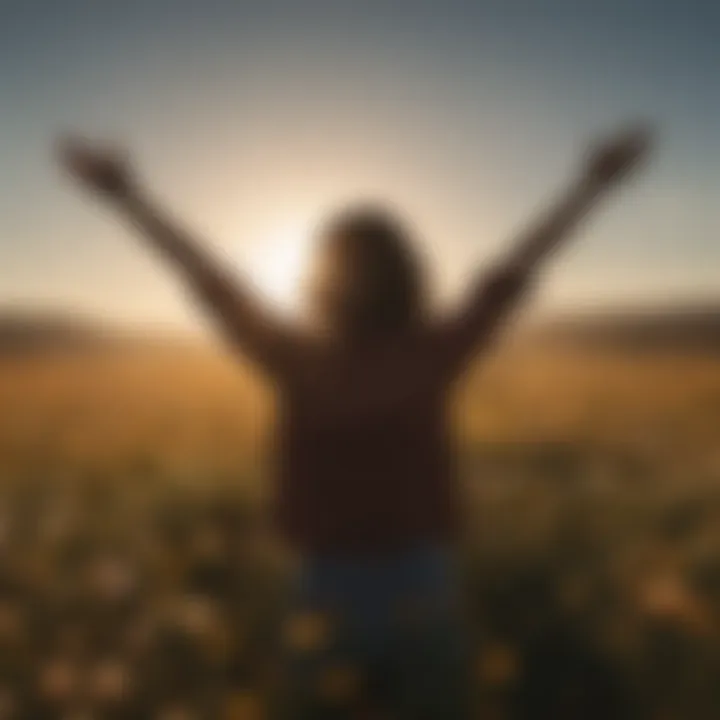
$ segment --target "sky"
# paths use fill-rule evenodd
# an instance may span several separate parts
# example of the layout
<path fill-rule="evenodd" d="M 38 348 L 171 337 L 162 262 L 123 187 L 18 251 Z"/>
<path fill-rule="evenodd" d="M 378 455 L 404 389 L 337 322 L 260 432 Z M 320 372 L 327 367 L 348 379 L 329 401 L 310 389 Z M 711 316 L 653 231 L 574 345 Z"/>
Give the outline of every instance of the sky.
<path fill-rule="evenodd" d="M 720 298 L 720 42 L 720 10 L 714 0 L 403 0 L 379 2 L 374 0 L 0 0 L 0 306 L 54 306 L 124 321 L 192 325 L 195 315 L 172 275 L 110 211 L 64 180 L 53 164 L 52 139 L 68 130 L 125 145 L 146 191 L 271 297 L 287 306 L 294 301 L 284 286 L 297 282 L 313 224 L 348 200 L 378 198 L 396 207 L 415 227 L 442 296 L 458 297 L 469 280 L 577 178 L 589 143 L 627 122 L 642 119 L 658 125 L 659 149 L 648 172 L 614 195 L 577 236 L 577 242 L 550 267 L 537 302 L 545 308 Z"/>

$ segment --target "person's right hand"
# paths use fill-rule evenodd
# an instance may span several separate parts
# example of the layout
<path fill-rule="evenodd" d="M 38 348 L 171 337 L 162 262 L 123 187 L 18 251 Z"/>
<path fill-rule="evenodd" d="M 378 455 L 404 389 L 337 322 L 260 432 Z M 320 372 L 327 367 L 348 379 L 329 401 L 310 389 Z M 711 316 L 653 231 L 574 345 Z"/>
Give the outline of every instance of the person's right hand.
<path fill-rule="evenodd" d="M 61 139 L 58 144 L 58 154 L 61 165 L 73 177 L 82 184 L 92 190 L 114 197 L 121 197 L 127 195 L 132 186 L 132 177 L 128 163 L 124 153 L 94 145 L 79 138 L 71 137 Z"/>
<path fill-rule="evenodd" d="M 623 179 L 644 162 L 652 152 L 654 141 L 653 127 L 643 126 L 637 126 L 616 134 L 594 149 L 590 156 L 586 172 L 589 181 L 595 186 L 604 186 L 613 184 Z"/>

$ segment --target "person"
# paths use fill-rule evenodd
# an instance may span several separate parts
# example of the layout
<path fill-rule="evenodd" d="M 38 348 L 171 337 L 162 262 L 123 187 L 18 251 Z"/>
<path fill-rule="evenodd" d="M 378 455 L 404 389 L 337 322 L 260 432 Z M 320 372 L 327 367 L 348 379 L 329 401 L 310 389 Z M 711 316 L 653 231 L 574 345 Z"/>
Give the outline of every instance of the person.
<path fill-rule="evenodd" d="M 107 200 L 177 272 L 234 345 L 272 380 L 279 397 L 277 522 L 281 533 L 300 559 L 283 646 L 282 696 L 288 716 L 300 718 L 361 717 L 359 713 L 382 710 L 397 718 L 467 718 L 472 688 L 471 672 L 453 552 L 459 532 L 459 504 L 447 410 L 451 388 L 473 358 L 489 344 L 527 294 L 543 264 L 596 205 L 648 155 L 652 133 L 642 127 L 618 134 L 592 153 L 579 180 L 559 202 L 517 241 L 508 255 L 481 274 L 465 303 L 448 317 L 438 318 L 427 305 L 424 273 L 406 224 L 381 206 L 363 204 L 344 209 L 320 227 L 307 297 L 311 325 L 293 324 L 275 317 L 231 270 L 156 206 L 135 178 L 124 157 L 75 138 L 61 144 L 62 163 L 75 179 Z"/>

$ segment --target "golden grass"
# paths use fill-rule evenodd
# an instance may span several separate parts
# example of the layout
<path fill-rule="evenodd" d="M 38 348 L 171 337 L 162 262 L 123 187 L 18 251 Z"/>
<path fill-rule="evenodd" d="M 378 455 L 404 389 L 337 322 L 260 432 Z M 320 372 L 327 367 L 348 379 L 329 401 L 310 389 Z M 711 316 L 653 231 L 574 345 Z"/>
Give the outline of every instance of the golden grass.
<path fill-rule="evenodd" d="M 526 677 L 542 676 L 558 659 L 556 638 L 546 648 L 533 623 L 553 628 L 558 618 L 581 633 L 572 646 L 580 664 L 599 649 L 607 653 L 609 669 L 626 683 L 649 717 L 686 718 L 719 717 L 720 622 L 720 358 L 686 354 L 583 353 L 517 346 L 504 348 L 476 368 L 458 387 L 455 418 L 462 449 L 468 534 L 464 552 L 472 613 L 479 635 L 476 670 L 483 716 L 509 719 L 512 694 L 526 692 Z M 91 503 L 78 517 L 76 530 L 99 546 L 104 539 L 116 540 L 153 581 L 144 601 L 151 608 L 169 592 L 180 598 L 193 555 L 208 544 L 208 508 L 227 507 L 226 482 L 236 490 L 231 505 L 262 487 L 263 459 L 272 456 L 265 441 L 272 422 L 272 394 L 243 366 L 211 350 L 170 346 L 47 358 L 4 360 L 0 365 L 0 474 L 28 493 L 6 493 L 7 508 L 22 508 L 27 494 L 42 505 L 56 524 L 75 503 Z M 63 567 L 53 554 L 57 542 L 23 542 L 17 548 L 19 568 L 28 573 L 36 554 L 50 586 L 62 579 Z M 157 535 L 159 518 L 168 522 L 177 516 L 188 526 L 190 549 L 136 545 L 136 540 Z M 227 717 L 262 717 L 254 686 L 228 696 Z M 253 589 L 252 611 L 273 609 L 273 594 L 250 563 L 247 585 Z M 75 478 L 92 481 L 88 488 L 113 488 L 107 496 L 70 492 Z M 342 673 L 329 684 L 331 693 L 353 690 L 352 677 Z M 228 649 L 214 634 L 208 641 L 212 663 Z M 551 696 L 566 682 L 563 674 L 545 683 Z M 671 659 L 666 666 L 655 663 L 658 650 Z M 58 479 L 54 493 L 44 481 Z"/>
<path fill-rule="evenodd" d="M 166 347 L 6 361 L 0 363 L 0 466 L 6 473 L 30 467 L 85 469 L 115 473 L 143 469 L 162 472 L 245 473 L 249 463 L 259 463 L 272 419 L 272 394 L 248 369 L 227 356 L 207 349 Z M 716 450 L 720 424 L 720 359 L 676 354 L 641 356 L 560 352 L 534 348 L 529 350 L 510 349 L 490 357 L 458 387 L 456 421 L 464 445 L 483 443 L 574 443 L 589 447 L 622 447 L 635 452 L 667 456 L 678 462 L 720 460 L 720 450 Z"/>

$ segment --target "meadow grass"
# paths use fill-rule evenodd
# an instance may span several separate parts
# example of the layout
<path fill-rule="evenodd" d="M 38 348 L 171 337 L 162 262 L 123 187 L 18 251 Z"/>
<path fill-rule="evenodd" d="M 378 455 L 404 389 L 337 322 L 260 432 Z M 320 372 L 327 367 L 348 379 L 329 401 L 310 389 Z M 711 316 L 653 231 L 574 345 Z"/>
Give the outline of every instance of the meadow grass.
<path fill-rule="evenodd" d="M 457 431 L 466 526 L 463 551 L 477 650 L 478 699 L 485 718 L 543 717 L 541 708 L 614 702 L 613 717 L 720 718 L 720 406 L 720 358 L 684 353 L 645 354 L 511 347 L 488 358 L 458 386 L 453 418 Z M 120 547 L 148 575 L 147 598 L 186 593 L 195 540 L 201 545 L 214 509 L 235 507 L 244 524 L 261 515 L 271 483 L 273 402 L 271 388 L 226 356 L 205 349 L 167 347 L 3 360 L 0 366 L 0 421 L 1 527 L 28 502 L 45 506 L 50 516 L 75 496 L 91 497 L 92 512 L 73 516 L 91 545 Z M 246 578 L 254 589 L 243 594 L 255 628 L 279 588 L 251 563 Z M 219 687 L 217 658 L 207 667 L 216 702 L 236 704 L 261 681 L 250 670 L 233 687 Z M 137 547 L 137 540 L 174 521 L 186 528 L 189 545 L 163 545 L 156 556 Z M 46 564 L 47 588 L 61 580 L 54 551 L 19 539 L 19 556 Z M 221 588 L 207 591 L 220 606 L 228 599 Z M 223 614 L 226 629 L 241 620 Z M 255 645 L 258 666 L 262 666 L 260 644 Z"/>

